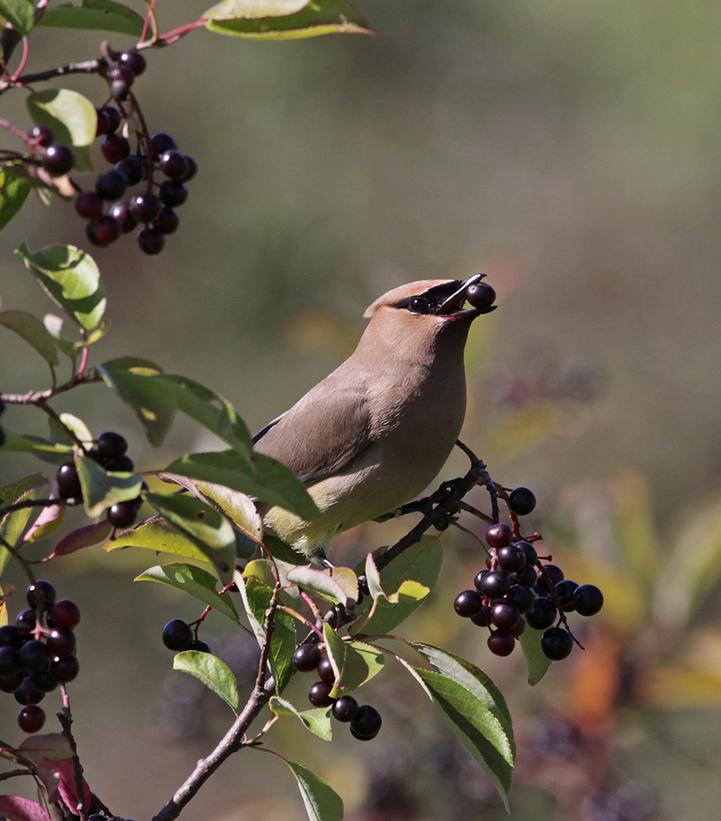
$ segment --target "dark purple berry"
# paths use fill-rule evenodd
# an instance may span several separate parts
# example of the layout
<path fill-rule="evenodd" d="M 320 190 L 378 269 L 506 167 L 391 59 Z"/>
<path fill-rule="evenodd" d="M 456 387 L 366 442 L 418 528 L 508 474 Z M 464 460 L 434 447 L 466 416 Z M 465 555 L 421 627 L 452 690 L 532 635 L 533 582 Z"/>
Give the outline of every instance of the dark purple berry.
<path fill-rule="evenodd" d="M 128 446 L 127 440 L 120 434 L 113 431 L 105 431 L 99 435 L 95 446 L 98 457 L 102 464 L 107 460 L 119 458 L 127 452 Z"/>
<path fill-rule="evenodd" d="M 541 639 L 541 647 L 543 652 L 549 659 L 558 661 L 564 659 L 570 654 L 573 647 L 573 641 L 571 636 L 567 630 L 557 627 L 553 627 L 546 630 Z"/>
<path fill-rule="evenodd" d="M 497 557 L 500 568 L 507 571 L 516 572 L 520 570 L 524 567 L 526 561 L 524 551 L 512 544 L 497 549 Z"/>
<path fill-rule="evenodd" d="M 512 540 L 513 536 L 511 529 L 506 523 L 498 523 L 490 526 L 486 532 L 486 540 L 491 547 L 499 548 L 510 544 Z"/>
<path fill-rule="evenodd" d="M 481 584 L 486 575 L 488 574 L 489 570 L 483 569 L 478 572 L 474 578 L 474 585 L 477 590 L 481 593 Z"/>
<path fill-rule="evenodd" d="M 66 683 L 74 679 L 77 675 L 79 671 L 79 663 L 75 656 L 71 655 L 62 658 L 58 657 L 54 657 L 51 662 L 50 669 L 51 674 L 61 683 Z"/>
<path fill-rule="evenodd" d="M 107 73 L 107 79 L 110 85 L 110 90 L 113 97 L 117 100 L 121 102 L 127 99 L 130 90 L 135 78 L 134 72 L 126 65 L 118 65 L 110 69 Z"/>
<path fill-rule="evenodd" d="M 186 187 L 182 182 L 175 180 L 164 180 L 159 187 L 159 197 L 164 206 L 173 208 L 181 205 L 187 200 L 188 192 Z"/>
<path fill-rule="evenodd" d="M 602 609 L 604 599 L 602 591 L 594 585 L 584 584 L 577 587 L 573 595 L 573 602 L 576 610 L 580 615 L 588 617 L 595 615 Z"/>
<path fill-rule="evenodd" d="M 24 670 L 31 673 L 40 671 L 46 668 L 49 660 L 48 649 L 44 643 L 36 639 L 30 639 L 21 646 L 19 653 L 19 657 L 20 663 Z"/>
<path fill-rule="evenodd" d="M 526 621 L 530 627 L 539 630 L 545 629 L 551 626 L 555 620 L 558 614 L 556 606 L 549 598 L 538 598 L 534 602 L 531 608 L 526 611 L 525 616 Z"/>
<path fill-rule="evenodd" d="M 14 673 L 7 676 L 0 676 L 0 692 L 13 693 L 22 683 L 24 676 L 21 670 L 19 669 Z"/>
<path fill-rule="evenodd" d="M 122 52 L 119 57 L 120 64 L 128 67 L 135 76 L 139 76 L 146 70 L 146 61 L 143 55 L 135 49 L 129 49 L 129 50 Z"/>
<path fill-rule="evenodd" d="M 358 710 L 350 725 L 351 734 L 358 740 L 371 740 L 377 736 L 382 726 L 382 718 L 376 709 L 369 705 L 362 705 Z"/>
<path fill-rule="evenodd" d="M 194 639 L 191 645 L 190 649 L 198 652 L 209 653 L 211 652 L 210 646 L 205 642 L 198 639 Z"/>
<path fill-rule="evenodd" d="M 51 656 L 64 657 L 75 653 L 76 641 L 73 631 L 67 630 L 55 629 L 51 630 L 47 638 L 47 648 Z"/>
<path fill-rule="evenodd" d="M 96 180 L 96 192 L 105 200 L 116 200 L 122 197 L 128 186 L 128 181 L 126 176 L 116 169 L 111 169 L 99 175 Z"/>
<path fill-rule="evenodd" d="M 13 625 L 5 625 L 0 628 L 0 647 L 13 647 L 18 648 L 21 642 L 21 636 L 17 626 Z"/>
<path fill-rule="evenodd" d="M 358 702 L 352 696 L 346 695 L 335 700 L 333 704 L 332 711 L 333 715 L 337 720 L 345 723 L 353 720 L 357 714 L 359 707 Z"/>
<path fill-rule="evenodd" d="M 50 616 L 57 629 L 73 630 L 78 624 L 80 620 L 80 610 L 74 601 L 65 599 L 55 603 L 50 612 Z"/>
<path fill-rule="evenodd" d="M 465 618 L 469 618 L 476 614 L 481 608 L 483 604 L 482 598 L 476 590 L 469 589 L 460 592 L 454 599 L 454 608 L 456 613 Z"/>
<path fill-rule="evenodd" d="M 505 599 L 516 605 L 521 613 L 525 612 L 533 605 L 535 598 L 534 594 L 528 587 L 516 584 L 509 587 L 505 595 Z"/>
<path fill-rule="evenodd" d="M 505 593 L 508 586 L 508 576 L 504 571 L 489 571 L 481 582 L 480 586 L 482 594 L 491 598 L 499 598 Z"/>
<path fill-rule="evenodd" d="M 535 565 L 537 558 L 537 552 L 531 543 L 524 540 L 513 543 L 518 547 L 522 549 L 526 558 L 526 563 L 530 565 Z"/>
<path fill-rule="evenodd" d="M 49 127 L 42 125 L 34 125 L 30 131 L 30 137 L 40 146 L 47 148 L 54 142 L 54 135 Z"/>
<path fill-rule="evenodd" d="M 97 220 L 91 221 L 86 228 L 86 234 L 92 243 L 101 247 L 105 247 L 117 240 L 121 233 L 121 224 L 118 219 L 109 215 L 105 215 Z"/>
<path fill-rule="evenodd" d="M 487 645 L 491 652 L 499 656 L 506 656 L 512 653 L 515 645 L 515 640 L 511 632 L 505 629 L 500 629 L 491 633 L 487 640 Z"/>
<path fill-rule="evenodd" d="M 55 601 L 56 597 L 56 592 L 54 587 L 51 582 L 42 579 L 31 583 L 27 588 L 26 593 L 26 599 L 29 607 L 37 609 L 39 608 L 46 609 L 51 608 Z"/>
<path fill-rule="evenodd" d="M 332 686 L 335 681 L 335 674 L 330 659 L 326 654 L 321 659 L 317 666 L 317 672 L 322 681 Z"/>
<path fill-rule="evenodd" d="M 97 122 L 96 135 L 99 136 L 115 132 L 122 122 L 122 116 L 120 111 L 116 108 L 112 106 L 104 106 L 97 109 Z"/>
<path fill-rule="evenodd" d="M 331 685 L 330 685 L 324 681 L 318 681 L 311 686 L 308 694 L 308 698 L 312 705 L 319 707 L 327 707 L 333 704 L 334 699 L 330 697 Z"/>
<path fill-rule="evenodd" d="M 84 191 L 77 196 L 75 202 L 75 209 L 77 214 L 84 219 L 97 219 L 103 214 L 103 200 L 95 191 Z"/>
<path fill-rule="evenodd" d="M 140 499 L 126 501 L 113 504 L 107 511 L 107 520 L 114 528 L 128 528 L 134 523 L 138 513 L 139 508 L 142 503 Z"/>
<path fill-rule="evenodd" d="M 78 499 L 82 496 L 82 491 L 75 463 L 69 462 L 60 466 L 56 475 L 56 481 L 60 498 L 67 499 L 73 498 Z"/>
<path fill-rule="evenodd" d="M 195 177 L 197 173 L 198 167 L 196 162 L 192 156 L 188 155 L 184 155 L 187 167 L 186 175 L 182 179 L 183 183 L 189 181 Z"/>
<path fill-rule="evenodd" d="M 184 621 L 180 619 L 174 619 L 165 624 L 162 634 L 163 644 L 169 649 L 175 651 L 184 651 L 190 649 L 193 639 L 193 634 L 189 625 Z"/>
<path fill-rule="evenodd" d="M 495 290 L 490 285 L 481 282 L 470 285 L 466 291 L 466 298 L 471 305 L 477 309 L 486 310 L 492 306 L 496 298 Z"/>
<path fill-rule="evenodd" d="M 535 509 L 536 503 L 536 497 L 530 489 L 523 487 L 517 487 L 511 493 L 509 499 L 509 503 L 512 511 L 517 515 L 523 516 L 529 514 Z"/>
<path fill-rule="evenodd" d="M 575 610 L 574 595 L 578 587 L 577 582 L 566 579 L 555 585 L 554 592 L 555 598 L 560 607 L 566 612 Z"/>
<path fill-rule="evenodd" d="M 483 605 L 479 611 L 471 617 L 471 622 L 476 625 L 482 627 L 488 627 L 491 623 L 491 608 L 487 605 Z"/>
<path fill-rule="evenodd" d="M 137 238 L 138 245 L 142 252 L 148 255 L 157 255 L 162 251 L 165 243 L 165 236 L 156 228 L 150 227 L 146 227 L 139 232 Z"/>
<path fill-rule="evenodd" d="M 293 655 L 293 664 L 298 671 L 303 672 L 309 672 L 316 669 L 321 659 L 321 652 L 318 646 L 305 643 L 297 646 Z"/>
<path fill-rule="evenodd" d="M 161 209 L 161 204 L 159 198 L 151 192 L 146 192 L 133 196 L 130 201 L 130 211 L 133 216 L 138 222 L 149 223 L 153 221 L 158 215 Z"/>
<path fill-rule="evenodd" d="M 518 638 L 523 634 L 526 624 L 525 619 L 521 616 L 519 618 L 511 629 L 511 632 L 514 638 Z"/>
<path fill-rule="evenodd" d="M 176 212 L 172 209 L 164 206 L 151 226 L 165 235 L 174 233 L 177 229 L 180 221 Z"/>
<path fill-rule="evenodd" d="M 537 573 L 533 566 L 526 564 L 520 570 L 510 574 L 509 579 L 509 584 L 515 584 L 530 587 L 536 583 L 537 579 Z"/>
<path fill-rule="evenodd" d="M 16 701 L 22 705 L 38 704 L 44 698 L 45 693 L 33 684 L 31 676 L 25 676 L 22 680 L 20 684 L 14 692 Z"/>
<path fill-rule="evenodd" d="M 115 458 L 106 460 L 103 465 L 106 471 L 113 472 L 122 472 L 131 473 L 134 469 L 134 462 L 126 455 Z"/>
<path fill-rule="evenodd" d="M 6 677 L 15 675 L 20 670 L 20 658 L 16 647 L 4 646 L 0 648 L 0 676 Z"/>
<path fill-rule="evenodd" d="M 100 148 L 104 158 L 110 163 L 118 163 L 129 156 L 131 148 L 129 140 L 117 133 L 113 133 L 108 135 L 102 140 Z"/>
<path fill-rule="evenodd" d="M 43 709 L 35 704 L 31 704 L 22 708 L 18 715 L 18 725 L 26 733 L 31 734 L 39 731 L 43 726 L 45 722 L 45 713 Z"/>
<path fill-rule="evenodd" d="M 15 622 L 21 634 L 25 633 L 26 634 L 35 628 L 37 617 L 35 607 L 31 608 L 26 608 L 22 610 L 17 614 Z"/>
<path fill-rule="evenodd" d="M 520 613 L 518 609 L 513 603 L 502 601 L 494 603 L 491 607 L 491 619 L 493 624 L 500 629 L 511 629 L 519 619 Z"/>
<path fill-rule="evenodd" d="M 45 170 L 52 176 L 61 176 L 68 173 L 73 167 L 75 159 L 73 151 L 68 147 L 63 145 L 55 144 L 48 147 L 45 152 L 42 163 Z"/>
<path fill-rule="evenodd" d="M 49 670 L 44 670 L 39 672 L 32 674 L 31 678 L 33 686 L 46 693 L 54 690 L 57 686 L 58 682 Z"/>
<path fill-rule="evenodd" d="M 129 233 L 137 227 L 137 222 L 130 212 L 129 203 L 121 199 L 109 208 L 108 214 L 119 222 L 122 233 Z"/>
<path fill-rule="evenodd" d="M 159 165 L 161 170 L 167 177 L 177 180 L 183 180 L 186 176 L 188 168 L 184 155 L 176 150 L 172 149 L 163 153 L 159 159 Z"/>
<path fill-rule="evenodd" d="M 150 142 L 150 153 L 156 158 L 168 151 L 176 148 L 175 140 L 168 134 L 164 132 L 158 132 L 151 137 Z"/>
<path fill-rule="evenodd" d="M 544 565 L 538 576 L 538 582 L 539 586 L 548 591 L 549 591 L 565 578 L 563 572 L 557 565 L 548 563 Z"/>
<path fill-rule="evenodd" d="M 141 160 L 136 156 L 128 156 L 116 163 L 116 170 L 125 175 L 130 186 L 136 185 L 144 179 L 145 173 L 145 166 Z"/>

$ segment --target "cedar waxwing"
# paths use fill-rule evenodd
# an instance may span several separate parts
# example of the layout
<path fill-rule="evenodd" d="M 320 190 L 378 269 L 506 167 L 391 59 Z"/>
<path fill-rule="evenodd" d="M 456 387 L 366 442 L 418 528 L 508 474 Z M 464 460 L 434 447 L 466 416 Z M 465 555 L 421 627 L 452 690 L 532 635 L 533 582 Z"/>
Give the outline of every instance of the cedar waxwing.
<path fill-rule="evenodd" d="M 322 557 L 332 535 L 397 509 L 420 494 L 439 473 L 458 437 L 464 418 L 466 402 L 464 347 L 472 320 L 493 307 L 463 309 L 469 287 L 480 282 L 484 275 L 476 274 L 462 280 L 425 280 L 413 282 L 389 291 L 370 305 L 363 316 L 371 320 L 354 351 L 338 368 L 305 394 L 296 404 L 257 433 L 253 440 L 257 451 L 277 459 L 298 474 L 322 514 L 310 523 L 276 506 L 264 510 L 264 526 L 304 555 Z"/>

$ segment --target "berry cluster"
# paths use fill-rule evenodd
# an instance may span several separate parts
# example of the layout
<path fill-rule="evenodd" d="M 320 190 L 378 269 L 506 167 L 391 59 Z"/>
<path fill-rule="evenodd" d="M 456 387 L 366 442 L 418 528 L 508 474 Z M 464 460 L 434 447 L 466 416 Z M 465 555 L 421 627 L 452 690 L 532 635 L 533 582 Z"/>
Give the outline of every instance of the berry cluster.
<path fill-rule="evenodd" d="M 166 236 L 176 231 L 180 221 L 175 209 L 186 201 L 188 194 L 186 183 L 196 175 L 197 166 L 193 158 L 178 151 L 174 138 L 163 132 L 156 133 L 147 142 L 140 134 L 136 152 L 133 152 L 130 140 L 118 132 L 123 118 L 119 109 L 108 105 L 98 109 L 98 133 L 104 136 L 101 145 L 101 151 L 106 161 L 113 164 L 113 168 L 98 175 L 94 191 L 84 191 L 78 194 L 75 203 L 76 212 L 83 218 L 88 220 L 86 232 L 90 242 L 101 247 L 108 246 L 123 234 L 131 232 L 139 225 L 143 226 L 137 234 L 138 245 L 144 253 L 152 255 L 160 253 L 164 246 Z M 129 188 L 142 184 L 144 189 L 123 200 Z M 159 172 L 164 178 L 160 183 L 154 179 Z M 105 202 L 113 202 L 106 211 Z"/>
<path fill-rule="evenodd" d="M 190 625 L 183 620 L 176 618 L 166 623 L 162 632 L 162 639 L 163 643 L 167 648 L 176 652 L 180 652 L 188 650 L 194 650 L 202 652 L 211 652 L 209 645 L 205 642 L 196 638 Z"/>
<path fill-rule="evenodd" d="M 18 716 L 18 723 L 23 732 L 34 733 L 41 729 L 45 721 L 45 713 L 38 703 L 61 683 L 72 681 L 78 674 L 79 664 L 75 654 L 76 642 L 73 630 L 80 621 L 80 612 L 73 600 L 56 601 L 56 590 L 49 581 L 39 580 L 29 585 L 26 592 L 28 607 L 19 612 L 13 625 L 0 626 L 0 691 L 14 693 L 16 699 L 23 707 Z"/>
<path fill-rule="evenodd" d="M 314 707 L 332 707 L 331 713 L 339 722 L 350 723 L 350 730 L 353 737 L 359 740 L 372 740 L 381 729 L 382 720 L 378 711 L 370 705 L 359 705 L 356 699 L 348 695 L 335 698 L 329 696 L 336 680 L 329 657 L 322 650 L 321 645 L 314 643 L 302 643 L 296 647 L 293 657 L 293 664 L 299 672 L 309 672 L 316 671 L 320 679 L 309 688 L 308 699 Z"/>
<path fill-rule="evenodd" d="M 101 434 L 86 455 L 98 463 L 106 471 L 131 473 L 134 469 L 134 463 L 127 454 L 127 442 L 123 436 L 111 431 Z M 79 503 L 82 499 L 82 490 L 76 466 L 71 462 L 62 464 L 55 475 L 58 493 L 61 498 L 72 503 Z M 141 496 L 134 499 L 116 503 L 109 507 L 106 514 L 108 522 L 115 528 L 128 528 L 134 523 L 142 503 Z"/>
<path fill-rule="evenodd" d="M 490 548 L 486 569 L 479 570 L 474 579 L 474 589 L 463 590 L 454 599 L 454 608 L 457 614 L 472 621 L 476 625 L 489 628 L 488 647 L 495 655 L 506 656 L 512 652 L 526 625 L 544 632 L 541 641 L 542 652 L 551 660 L 562 660 L 570 654 L 574 641 L 565 615 L 573 610 L 583 616 L 593 616 L 601 610 L 604 596 L 599 588 L 588 584 L 579 585 L 574 581 L 565 578 L 562 570 L 555 564 L 543 564 L 531 542 L 514 535 L 510 525 L 499 523 L 490 526 L 484 535 Z M 513 515 L 527 515 L 535 508 L 535 496 L 526 488 L 517 488 L 510 494 L 509 505 Z"/>

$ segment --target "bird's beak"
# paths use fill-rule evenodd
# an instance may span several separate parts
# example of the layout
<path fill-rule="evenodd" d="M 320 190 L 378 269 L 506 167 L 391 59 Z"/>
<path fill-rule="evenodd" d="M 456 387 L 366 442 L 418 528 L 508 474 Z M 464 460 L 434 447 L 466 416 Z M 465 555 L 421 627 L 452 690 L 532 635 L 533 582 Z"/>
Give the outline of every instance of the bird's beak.
<path fill-rule="evenodd" d="M 496 309 L 496 305 L 483 309 L 474 308 L 463 311 L 463 306 L 466 300 L 466 294 L 467 290 L 470 286 L 479 282 L 487 275 L 481 273 L 471 275 L 462 280 L 458 288 L 448 297 L 441 304 L 436 313 L 448 317 L 473 316 L 474 318 L 478 315 L 488 313 Z"/>

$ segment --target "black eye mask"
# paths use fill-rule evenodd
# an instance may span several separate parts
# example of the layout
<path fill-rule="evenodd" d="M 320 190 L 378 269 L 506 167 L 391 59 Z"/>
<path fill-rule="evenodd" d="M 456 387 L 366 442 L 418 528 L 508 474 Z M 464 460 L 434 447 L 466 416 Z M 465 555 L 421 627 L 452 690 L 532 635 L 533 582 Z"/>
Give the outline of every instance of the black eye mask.
<path fill-rule="evenodd" d="M 394 307 L 401 309 L 405 309 L 415 314 L 436 314 L 445 301 L 459 289 L 462 284 L 462 280 L 452 280 L 452 281 L 435 286 L 422 294 L 405 299 L 395 304 Z"/>

